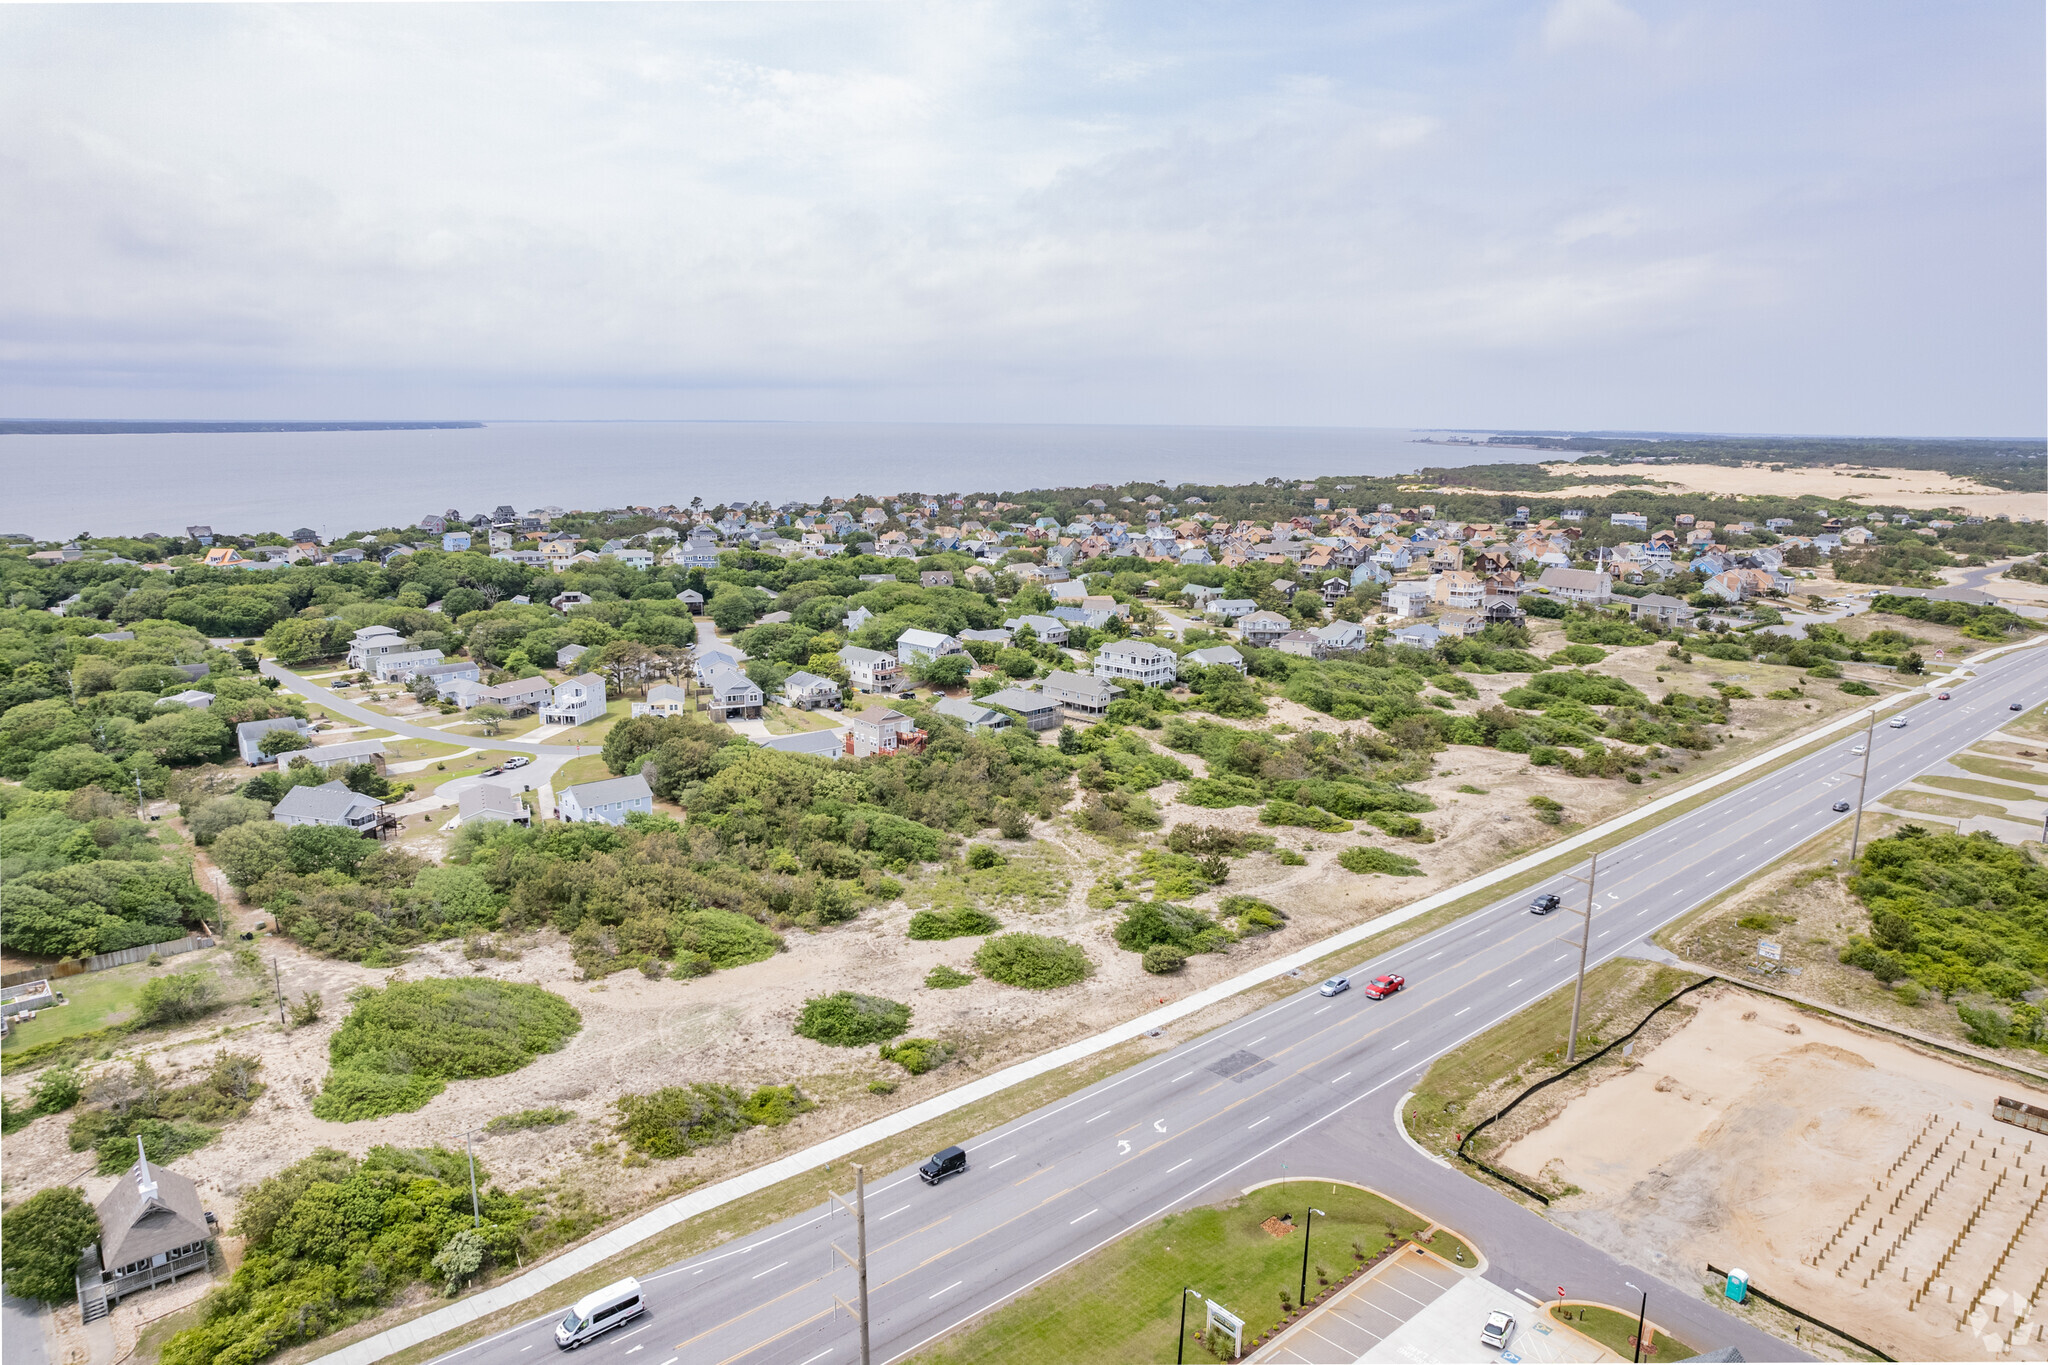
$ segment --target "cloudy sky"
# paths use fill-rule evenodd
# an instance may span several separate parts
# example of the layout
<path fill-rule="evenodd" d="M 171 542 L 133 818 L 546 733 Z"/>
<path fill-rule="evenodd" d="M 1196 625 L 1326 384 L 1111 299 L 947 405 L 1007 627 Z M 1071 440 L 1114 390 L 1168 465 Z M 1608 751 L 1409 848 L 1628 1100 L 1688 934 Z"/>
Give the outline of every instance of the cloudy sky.
<path fill-rule="evenodd" d="M 0 9 L 0 412 L 28 416 L 355 417 L 650 417 L 1578 428 L 1979 435 L 2043 432 L 2043 16 L 2036 0 L 1934 5 L 1798 0 L 1054 4 L 73 6 Z"/>

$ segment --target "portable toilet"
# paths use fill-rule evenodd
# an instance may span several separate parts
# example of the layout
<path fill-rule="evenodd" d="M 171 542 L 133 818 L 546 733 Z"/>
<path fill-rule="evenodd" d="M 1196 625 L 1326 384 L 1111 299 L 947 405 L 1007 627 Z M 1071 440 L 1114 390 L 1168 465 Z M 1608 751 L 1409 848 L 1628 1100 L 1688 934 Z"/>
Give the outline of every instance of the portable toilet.
<path fill-rule="evenodd" d="M 1738 1303 L 1745 1303 L 1749 1285 L 1748 1277 L 1746 1271 L 1739 1269 L 1732 1269 L 1727 1273 L 1725 1293 L 1728 1300 Z"/>

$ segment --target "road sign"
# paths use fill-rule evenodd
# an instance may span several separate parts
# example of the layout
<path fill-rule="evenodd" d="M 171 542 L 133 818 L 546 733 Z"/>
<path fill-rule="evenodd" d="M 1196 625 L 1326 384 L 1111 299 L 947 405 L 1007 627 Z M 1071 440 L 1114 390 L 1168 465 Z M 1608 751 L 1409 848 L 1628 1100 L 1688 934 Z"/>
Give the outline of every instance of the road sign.
<path fill-rule="evenodd" d="M 1760 939 L 1757 950 L 1758 955 L 1766 960 L 1775 961 L 1781 960 L 1782 951 L 1781 945 L 1775 942 Z"/>
<path fill-rule="evenodd" d="M 1207 1324 L 1204 1338 L 1213 1344 L 1215 1332 L 1220 1329 L 1230 1337 L 1233 1349 L 1229 1358 L 1233 1358 L 1242 1353 L 1241 1336 L 1243 1320 L 1219 1306 L 1214 1299 L 1207 1299 Z"/>

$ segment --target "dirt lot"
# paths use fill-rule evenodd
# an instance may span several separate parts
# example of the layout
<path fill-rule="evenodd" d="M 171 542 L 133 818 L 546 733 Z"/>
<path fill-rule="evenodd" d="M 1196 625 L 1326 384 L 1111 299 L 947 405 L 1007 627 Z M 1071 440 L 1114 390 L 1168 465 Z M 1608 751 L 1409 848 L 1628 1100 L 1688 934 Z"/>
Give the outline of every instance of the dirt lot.
<path fill-rule="evenodd" d="M 1717 496 L 1746 495 L 1795 497 L 1809 495 L 1910 508 L 1952 508 L 1971 515 L 2038 515 L 2039 495 L 1997 489 L 1941 472 L 1887 468 L 1772 468 L 1762 465 L 1736 466 L 1648 463 L 1598 467 L 1599 475 L 1632 475 L 1668 486 L 1661 491 L 1702 493 Z M 1548 497 L 1603 497 L 1615 491 L 1612 485 L 1589 485 L 1544 493 Z M 1545 465 L 1550 473 L 1569 476 L 1575 468 L 1570 462 Z"/>
<path fill-rule="evenodd" d="M 1905 1359 L 2048 1358 L 2031 1305 L 2048 1279 L 2048 1222 L 2038 1215 L 2048 1191 L 2048 1140 L 1990 1119 L 1997 1095 L 2048 1106 L 2048 1092 L 1731 988 L 1704 999 L 1691 1021 L 1501 1154 L 1504 1165 L 1579 1187 L 1549 1210 L 1558 1222 L 1615 1251 L 1686 1277 L 1706 1278 L 1705 1265 L 1744 1267 L 1762 1288 Z"/>

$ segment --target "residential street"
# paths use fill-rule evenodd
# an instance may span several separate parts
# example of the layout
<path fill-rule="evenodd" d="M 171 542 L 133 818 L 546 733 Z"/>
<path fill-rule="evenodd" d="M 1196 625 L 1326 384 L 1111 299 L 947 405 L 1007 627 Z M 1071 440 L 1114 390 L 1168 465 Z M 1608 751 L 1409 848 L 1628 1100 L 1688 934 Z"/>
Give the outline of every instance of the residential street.
<path fill-rule="evenodd" d="M 1353 977 L 1400 971 L 1412 985 L 1383 1002 L 1355 990 L 1326 1000 L 1306 981 L 1298 994 L 969 1142 L 969 1172 L 931 1189 L 907 1169 L 875 1173 L 868 1195 L 875 1359 L 895 1360 L 1131 1228 L 1267 1179 L 1326 1175 L 1376 1187 L 1473 1238 L 1490 1261 L 1489 1280 L 1548 1299 L 1561 1284 L 1572 1296 L 1621 1302 L 1625 1279 L 1650 1287 L 1654 1316 L 1701 1347 L 1738 1346 L 1749 1360 L 1794 1358 L 1797 1352 L 1702 1299 L 1685 1266 L 1629 1266 L 1409 1146 L 1395 1120 L 1397 1102 L 1432 1059 L 1570 980 L 1576 919 L 1524 912 L 1533 891 L 1584 894 L 1565 878 L 1515 894 L 1353 970 Z M 858 1359 L 853 1327 L 832 1300 L 853 1290 L 827 1244 L 848 1237 L 846 1217 L 820 1208 L 646 1277 L 655 1306 L 648 1322 L 588 1347 L 599 1365 L 651 1350 L 647 1365 L 748 1361 L 827 1365 Z M 1839 820 L 1829 802 L 1853 787 L 1850 750 L 1863 739 L 1857 732 L 1603 854 L 1593 938 L 1596 962 L 1638 949 L 1646 935 Z M 1951 685 L 1956 700 L 1912 705 L 1906 729 L 1879 727 L 1871 771 L 1873 797 L 2008 721 L 2007 702 L 2043 700 L 2048 654 L 2028 648 L 1981 665 L 1981 676 Z M 549 1322 L 537 1322 L 446 1356 L 462 1365 L 509 1365 L 552 1345 Z"/>
<path fill-rule="evenodd" d="M 552 745 L 511 737 L 494 737 L 484 740 L 457 737 L 426 727 L 407 723 L 347 700 L 267 658 L 260 663 L 263 674 L 277 679 L 285 689 L 359 723 L 388 731 L 400 736 L 443 744 L 474 744 L 481 747 L 571 758 L 598 750 L 596 745 Z"/>

